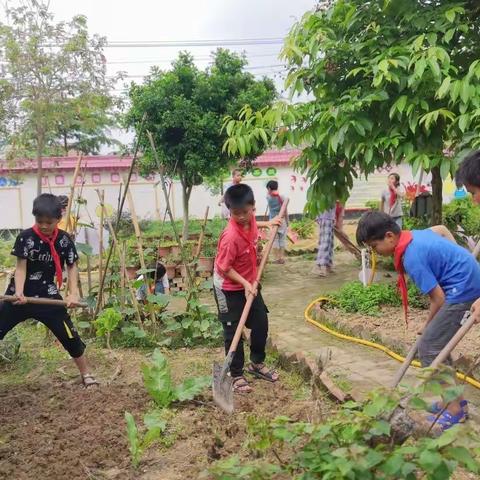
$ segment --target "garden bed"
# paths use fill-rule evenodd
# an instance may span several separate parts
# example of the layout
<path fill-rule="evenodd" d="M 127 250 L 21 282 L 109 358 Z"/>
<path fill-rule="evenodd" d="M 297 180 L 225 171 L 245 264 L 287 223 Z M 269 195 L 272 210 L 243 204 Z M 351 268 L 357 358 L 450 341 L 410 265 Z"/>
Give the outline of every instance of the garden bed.
<path fill-rule="evenodd" d="M 138 424 L 152 404 L 143 384 L 140 367 L 148 359 L 145 353 L 137 350 L 115 350 L 115 354 L 93 346 L 89 348 L 88 353 L 102 383 L 101 387 L 84 390 L 75 381 L 76 371 L 61 349 L 52 343 L 42 348 L 36 327 L 29 326 L 21 329 L 23 341 L 21 356 L 14 364 L 0 365 L 0 478 L 14 478 L 19 480 L 35 478 L 74 479 L 174 479 L 195 478 L 214 461 L 238 453 L 241 459 L 246 435 L 246 424 L 249 417 L 273 418 L 278 415 L 287 415 L 296 420 L 320 419 L 331 405 L 327 401 L 320 403 L 311 396 L 309 387 L 299 375 L 281 371 L 282 383 L 272 384 L 258 380 L 253 381 L 254 393 L 244 396 L 236 396 L 236 410 L 234 415 L 228 416 L 214 406 L 209 388 L 195 401 L 174 405 L 168 422 L 169 428 L 164 440 L 148 449 L 138 468 L 134 469 L 131 464 L 124 417 L 125 410 L 131 412 Z M 210 375 L 213 359 L 222 360 L 222 349 L 199 349 L 165 351 L 175 381 L 179 383 L 185 376 Z M 25 334 L 35 339 L 25 341 Z M 118 374 L 117 365 L 123 369 Z"/>
<path fill-rule="evenodd" d="M 414 342 L 417 336 L 417 331 L 428 316 L 428 310 L 413 308 L 409 310 L 409 325 L 406 329 L 402 307 L 392 307 L 384 306 L 380 308 L 380 313 L 375 316 L 358 313 L 347 313 L 342 309 L 329 306 L 325 309 L 316 308 L 313 313 L 318 320 L 327 324 L 342 332 L 381 344 L 400 354 L 405 354 Z M 468 370 L 477 353 L 480 342 L 480 331 L 474 328 L 457 347 L 452 355 L 458 368 L 462 370 Z M 477 367 L 474 373 L 476 377 L 480 379 L 480 371 Z"/>

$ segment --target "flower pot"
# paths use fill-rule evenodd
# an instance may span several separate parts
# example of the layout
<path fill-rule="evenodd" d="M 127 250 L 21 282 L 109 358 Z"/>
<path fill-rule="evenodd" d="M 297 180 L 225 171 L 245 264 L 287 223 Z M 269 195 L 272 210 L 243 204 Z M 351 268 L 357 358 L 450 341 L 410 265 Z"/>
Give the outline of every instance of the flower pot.
<path fill-rule="evenodd" d="M 181 253 L 181 247 L 178 245 L 174 245 L 172 246 L 171 247 L 171 251 L 169 252 L 173 255 L 180 255 Z"/>
<path fill-rule="evenodd" d="M 159 246 L 158 249 L 158 256 L 162 258 L 164 258 L 171 254 L 172 250 L 172 246 Z"/>
<path fill-rule="evenodd" d="M 137 276 L 136 271 L 137 273 L 138 268 L 135 266 L 128 266 L 130 267 L 126 267 L 126 269 L 127 275 L 130 280 L 135 280 Z"/>
<path fill-rule="evenodd" d="M 200 236 L 200 233 L 191 233 L 193 234 L 189 234 L 188 239 L 189 240 L 199 240 Z"/>
<path fill-rule="evenodd" d="M 169 280 L 171 280 L 175 278 L 176 272 L 176 265 L 165 265 L 166 271 L 167 276 Z"/>
<path fill-rule="evenodd" d="M 214 257 L 199 257 L 198 260 L 198 271 L 203 272 L 212 272 L 214 267 Z"/>

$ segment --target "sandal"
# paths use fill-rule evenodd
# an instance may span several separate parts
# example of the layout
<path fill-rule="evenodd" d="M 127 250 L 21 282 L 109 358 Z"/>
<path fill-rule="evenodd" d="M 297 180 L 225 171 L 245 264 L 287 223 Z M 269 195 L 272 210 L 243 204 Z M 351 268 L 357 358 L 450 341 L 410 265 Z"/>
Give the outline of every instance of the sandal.
<path fill-rule="evenodd" d="M 96 385 L 97 385 L 98 387 L 99 383 L 95 378 L 93 375 L 89 374 L 84 374 L 86 375 L 82 375 L 82 381 L 84 388 L 88 389 L 90 387 Z"/>
<path fill-rule="evenodd" d="M 427 411 L 430 413 L 437 415 L 439 413 L 443 410 L 442 403 L 437 401 L 438 402 L 433 402 L 430 406 Z M 468 400 L 463 400 L 459 403 L 462 408 L 463 412 L 465 416 L 465 420 L 469 420 L 468 404 Z"/>
<path fill-rule="evenodd" d="M 232 384 L 234 393 L 236 393 L 243 394 L 252 392 L 252 389 L 249 383 L 244 376 L 240 376 L 236 377 L 232 377 Z"/>
<path fill-rule="evenodd" d="M 268 369 L 263 363 L 259 364 L 250 363 L 247 369 L 248 373 L 258 378 L 274 383 L 279 379 L 278 375 L 276 371 L 272 369 Z"/>
<path fill-rule="evenodd" d="M 429 422 L 435 422 L 435 424 L 439 425 L 440 429 L 443 431 L 447 430 L 453 426 L 460 423 L 464 423 L 466 419 L 466 416 L 464 411 L 456 415 L 452 414 L 446 410 L 438 418 L 434 415 L 426 417 Z"/>

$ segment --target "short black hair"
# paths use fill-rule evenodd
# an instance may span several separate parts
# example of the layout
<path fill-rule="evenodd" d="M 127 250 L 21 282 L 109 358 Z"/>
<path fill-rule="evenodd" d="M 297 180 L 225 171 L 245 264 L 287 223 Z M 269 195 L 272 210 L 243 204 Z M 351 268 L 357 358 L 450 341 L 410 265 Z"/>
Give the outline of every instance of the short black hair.
<path fill-rule="evenodd" d="M 471 152 L 468 156 L 467 155 L 461 163 L 456 173 L 455 179 L 456 179 L 457 186 L 470 185 L 477 187 L 480 187 L 480 150 Z"/>
<path fill-rule="evenodd" d="M 274 180 L 270 180 L 266 185 L 266 188 L 270 190 L 278 190 L 278 182 Z"/>
<path fill-rule="evenodd" d="M 69 198 L 65 195 L 58 195 L 57 198 L 59 202 L 62 207 L 63 208 L 67 208 L 69 200 Z"/>
<path fill-rule="evenodd" d="M 356 238 L 357 242 L 360 246 L 364 246 L 368 242 L 374 240 L 380 240 L 384 239 L 387 232 L 391 232 L 395 234 L 401 234 L 401 229 L 391 216 L 383 212 L 375 211 L 370 211 L 363 214 L 359 222 L 356 233 Z"/>
<path fill-rule="evenodd" d="M 157 263 L 156 272 L 156 278 L 157 280 L 163 278 L 163 277 L 166 273 L 166 267 L 161 263 Z"/>
<path fill-rule="evenodd" d="M 52 218 L 61 219 L 62 215 L 62 207 L 59 201 L 57 196 L 49 193 L 45 193 L 40 195 L 34 200 L 33 205 L 32 214 L 36 217 L 45 217 Z"/>
<path fill-rule="evenodd" d="M 241 208 L 247 205 L 254 205 L 255 201 L 253 191 L 248 185 L 241 183 L 228 188 L 225 193 L 224 198 L 225 203 L 228 209 L 235 208 Z"/>

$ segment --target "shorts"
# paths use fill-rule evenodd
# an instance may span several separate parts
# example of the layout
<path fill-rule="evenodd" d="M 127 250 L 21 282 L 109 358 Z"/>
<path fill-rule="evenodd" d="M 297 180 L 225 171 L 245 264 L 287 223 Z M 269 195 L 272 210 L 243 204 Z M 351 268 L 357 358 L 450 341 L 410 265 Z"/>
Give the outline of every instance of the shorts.
<path fill-rule="evenodd" d="M 288 227 L 284 221 L 279 227 L 276 235 L 272 245 L 274 249 L 285 249 L 286 247 L 286 240 Z"/>
<path fill-rule="evenodd" d="M 61 306 L 41 305 L 26 304 L 22 305 L 14 305 L 8 302 L 0 302 L 0 340 L 4 338 L 7 333 L 20 323 L 28 319 L 34 319 L 44 324 L 55 336 L 60 342 L 66 351 L 74 358 L 82 356 L 85 350 L 85 345 L 80 338 L 78 333 L 72 322 L 70 317 L 65 307 Z"/>
<path fill-rule="evenodd" d="M 468 317 L 473 301 L 471 302 L 456 304 L 444 304 L 427 326 L 421 338 L 418 349 L 418 354 L 423 368 L 429 366 L 456 333 L 463 324 L 464 319 Z M 447 363 L 451 363 L 450 359 Z"/>

